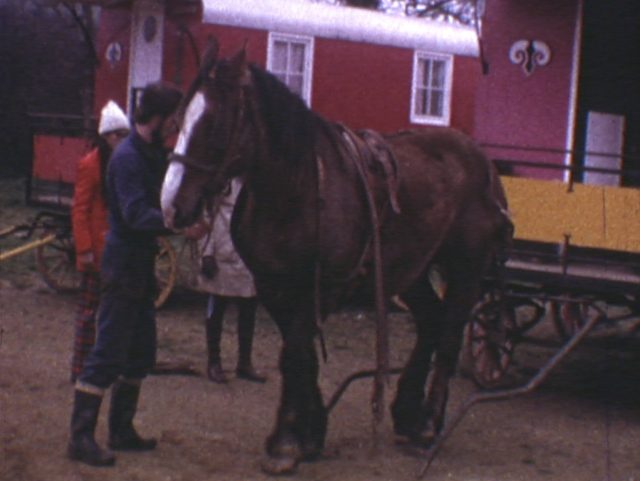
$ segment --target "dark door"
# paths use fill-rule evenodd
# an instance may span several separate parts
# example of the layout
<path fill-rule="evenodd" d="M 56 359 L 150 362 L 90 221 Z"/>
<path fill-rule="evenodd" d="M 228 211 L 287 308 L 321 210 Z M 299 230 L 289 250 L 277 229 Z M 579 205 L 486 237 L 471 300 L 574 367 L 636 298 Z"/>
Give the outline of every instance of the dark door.
<path fill-rule="evenodd" d="M 581 64 L 579 79 L 577 126 L 575 150 L 583 153 L 587 144 L 587 128 L 589 112 L 596 112 L 624 116 L 623 152 L 622 165 L 623 170 L 622 185 L 640 185 L 640 61 L 638 61 L 638 51 L 640 47 L 640 1 L 620 0 L 596 1 L 584 0 Z M 580 160 L 584 166 L 584 156 L 580 156 Z"/>

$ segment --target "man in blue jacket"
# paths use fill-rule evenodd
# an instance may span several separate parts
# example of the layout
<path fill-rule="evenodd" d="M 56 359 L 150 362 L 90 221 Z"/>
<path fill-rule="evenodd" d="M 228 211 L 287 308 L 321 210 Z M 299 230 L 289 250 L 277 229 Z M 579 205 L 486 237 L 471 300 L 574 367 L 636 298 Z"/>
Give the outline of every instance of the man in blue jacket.
<path fill-rule="evenodd" d="M 96 342 L 76 383 L 68 456 L 72 459 L 96 466 L 114 465 L 115 457 L 109 450 L 104 450 L 95 442 L 94 434 L 101 403 L 105 390 L 113 384 L 109 417 L 109 447 L 114 450 L 145 451 L 156 447 L 156 439 L 144 439 L 138 435 L 132 423 L 136 411 L 141 382 L 155 365 L 156 345 L 156 332 L 154 302 L 156 290 L 154 261 L 157 249 L 157 236 L 166 232 L 159 204 L 160 189 L 166 166 L 165 142 L 175 130 L 174 113 L 182 97 L 179 90 L 164 83 L 153 83 L 144 88 L 135 115 L 135 126 L 131 133 L 112 154 L 107 173 L 107 192 L 109 229 L 101 267 L 103 288 L 98 315 L 98 332 Z"/>

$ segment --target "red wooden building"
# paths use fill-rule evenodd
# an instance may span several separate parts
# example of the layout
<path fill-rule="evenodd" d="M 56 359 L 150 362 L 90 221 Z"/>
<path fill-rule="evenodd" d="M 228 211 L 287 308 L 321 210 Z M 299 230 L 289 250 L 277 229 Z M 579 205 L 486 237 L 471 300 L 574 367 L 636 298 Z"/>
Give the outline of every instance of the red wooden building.
<path fill-rule="evenodd" d="M 493 158 L 556 165 L 555 170 L 510 164 L 513 173 L 544 178 L 569 179 L 569 172 L 561 166 L 637 167 L 633 154 L 640 152 L 638 69 L 620 55 L 616 64 L 628 69 L 611 82 L 594 74 L 609 71 L 616 52 L 603 49 L 604 55 L 594 53 L 594 37 L 606 46 L 616 31 L 629 36 L 615 45 L 640 44 L 638 28 L 623 22 L 617 28 L 610 28 L 620 10 L 626 8 L 624 0 L 615 0 L 605 9 L 580 0 L 526 2 L 511 0 L 486 0 L 477 2 L 481 20 L 477 28 L 383 13 L 359 8 L 339 7 L 311 0 L 103 0 L 96 48 L 101 61 L 95 76 L 95 112 L 110 98 L 131 110 L 137 90 L 149 82 L 163 78 L 185 88 L 194 76 L 197 57 L 209 34 L 218 38 L 223 56 L 233 53 L 246 42 L 250 60 L 277 74 L 316 111 L 331 120 L 341 121 L 355 128 L 366 127 L 384 131 L 431 126 L 454 126 L 478 139 Z M 583 174 L 586 182 L 615 184 L 633 182 L 632 175 Z M 55 139 L 39 139 L 35 154 L 54 152 Z M 47 175 L 72 184 L 73 170 L 65 167 Z M 640 21 L 637 6 L 624 15 Z M 39 162 L 50 169 L 55 159 Z M 582 154 L 586 150 L 604 155 Z"/>
<path fill-rule="evenodd" d="M 96 108 L 109 97 L 130 105 L 133 90 L 161 77 L 184 86 L 192 79 L 195 72 L 194 54 L 190 44 L 203 45 L 207 35 L 215 35 L 221 43 L 222 55 L 233 53 L 247 41 L 249 59 L 282 77 L 315 110 L 330 119 L 342 121 L 355 127 L 369 127 L 387 131 L 415 125 L 454 125 L 470 133 L 473 129 L 476 82 L 479 75 L 477 60 L 478 46 L 474 29 L 379 13 L 358 8 L 338 7 L 305 0 L 257 0 L 240 2 L 233 0 L 204 0 L 200 2 L 169 2 L 164 9 L 158 2 L 140 0 L 134 4 L 132 14 L 126 9 L 108 10 L 102 13 L 98 50 L 114 61 L 104 62 L 98 73 L 96 85 Z M 432 84 L 424 85 L 425 75 Z"/>

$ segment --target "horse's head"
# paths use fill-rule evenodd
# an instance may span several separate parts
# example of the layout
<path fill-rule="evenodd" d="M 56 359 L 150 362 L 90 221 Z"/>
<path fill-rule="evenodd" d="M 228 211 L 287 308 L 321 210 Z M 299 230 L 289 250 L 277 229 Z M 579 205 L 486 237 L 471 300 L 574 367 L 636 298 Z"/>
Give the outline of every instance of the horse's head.
<path fill-rule="evenodd" d="M 204 207 L 223 190 L 231 178 L 244 175 L 255 150 L 255 130 L 250 107 L 250 91 L 251 75 L 246 62 L 245 48 L 230 59 L 217 61 L 210 55 L 198 77 L 198 90 L 191 98 L 187 107 L 181 131 L 164 180 L 161 202 L 166 225 L 173 228 L 181 228 L 192 224 L 199 218 Z"/>

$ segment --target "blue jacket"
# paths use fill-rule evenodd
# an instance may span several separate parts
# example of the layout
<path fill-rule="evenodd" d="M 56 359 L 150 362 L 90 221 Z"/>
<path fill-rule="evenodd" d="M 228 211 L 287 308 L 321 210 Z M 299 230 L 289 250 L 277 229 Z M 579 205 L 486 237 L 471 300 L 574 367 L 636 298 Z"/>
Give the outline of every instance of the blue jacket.
<path fill-rule="evenodd" d="M 109 227 L 101 270 L 104 283 L 116 283 L 126 290 L 134 290 L 137 294 L 146 296 L 149 288 L 153 288 L 154 280 L 154 262 L 157 249 L 156 236 L 166 232 L 160 207 L 160 190 L 166 166 L 166 156 L 164 150 L 156 145 L 147 143 L 134 131 L 115 149 L 109 162 L 107 173 L 107 199 Z"/>
<path fill-rule="evenodd" d="M 160 205 L 160 191 L 162 180 L 166 167 L 166 158 L 164 150 L 152 144 L 146 143 L 134 130 L 127 138 L 123 140 L 113 153 L 108 166 L 107 179 L 109 222 L 111 233 L 124 240 L 155 240 L 156 235 L 164 231 L 164 225 Z"/>

